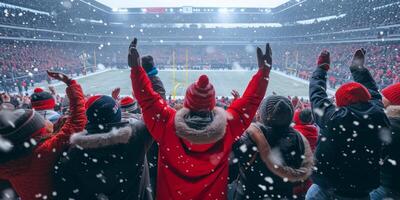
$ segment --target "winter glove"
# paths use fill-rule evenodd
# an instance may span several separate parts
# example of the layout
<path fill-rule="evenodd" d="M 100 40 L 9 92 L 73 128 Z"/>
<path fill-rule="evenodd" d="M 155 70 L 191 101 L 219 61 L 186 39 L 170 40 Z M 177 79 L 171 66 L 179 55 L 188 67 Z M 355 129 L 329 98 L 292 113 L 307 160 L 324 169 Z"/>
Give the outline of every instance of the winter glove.
<path fill-rule="evenodd" d="M 47 70 L 47 72 L 48 76 L 52 78 L 60 81 L 63 82 L 68 85 L 68 86 L 72 84 L 72 82 L 73 82 L 71 78 L 69 78 L 66 74 L 58 72 Z"/>
<path fill-rule="evenodd" d="M 141 60 L 139 52 L 138 53 L 136 46 L 137 48 L 137 38 L 134 38 L 134 39 L 131 43 L 129 47 L 128 62 L 129 67 L 137 67 L 141 66 Z"/>
<path fill-rule="evenodd" d="M 330 54 L 327 50 L 323 50 L 319 56 L 317 61 L 317 65 L 318 67 L 323 69 L 327 71 L 330 69 Z"/>
<path fill-rule="evenodd" d="M 366 50 L 362 48 L 360 49 L 358 49 L 355 53 L 353 57 L 352 63 L 351 64 L 350 69 L 362 68 L 363 67 L 365 62 L 365 58 Z"/>
<path fill-rule="evenodd" d="M 271 69 L 272 65 L 272 51 L 269 43 L 266 44 L 266 50 L 264 55 L 262 51 L 258 46 L 257 49 L 257 54 L 258 64 L 259 68 L 266 68 Z"/>

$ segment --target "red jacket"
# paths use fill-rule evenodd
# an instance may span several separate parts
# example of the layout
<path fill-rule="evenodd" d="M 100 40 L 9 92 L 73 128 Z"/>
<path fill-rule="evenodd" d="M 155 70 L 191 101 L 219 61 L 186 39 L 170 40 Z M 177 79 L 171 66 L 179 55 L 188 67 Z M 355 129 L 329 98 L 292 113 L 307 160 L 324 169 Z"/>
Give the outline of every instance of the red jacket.
<path fill-rule="evenodd" d="M 8 180 L 22 200 L 45 199 L 44 195 L 48 197 L 46 199 L 53 199 L 56 194 L 53 190 L 52 183 L 52 172 L 54 168 L 54 165 L 62 152 L 68 148 L 69 144 L 69 139 L 72 134 L 78 132 L 83 131 L 87 121 L 85 113 L 84 100 L 84 96 L 81 87 L 74 80 L 71 85 L 65 90 L 70 100 L 70 107 L 71 115 L 67 120 L 65 124 L 60 131 L 49 138 L 37 146 L 29 156 L 23 157 L 16 160 L 10 161 L 4 164 L 0 165 L 0 179 Z"/>
<path fill-rule="evenodd" d="M 217 142 L 208 144 L 193 144 L 190 140 L 177 136 L 177 124 L 179 120 L 177 116 L 181 114 L 168 106 L 166 101 L 152 89 L 150 81 L 142 67 L 134 67 L 131 72 L 131 76 L 134 93 L 143 112 L 143 117 L 147 127 L 159 146 L 157 188 L 157 199 L 167 200 L 172 199 L 192 199 L 196 200 L 215 199 L 226 199 L 227 195 L 228 159 L 231 149 L 232 144 L 240 137 L 250 124 L 255 115 L 259 105 L 264 97 L 268 83 L 268 72 L 266 69 L 260 70 L 252 79 L 243 95 L 243 97 L 237 100 L 228 108 L 226 112 L 219 109 L 215 109 L 216 113 L 225 112 L 225 118 L 215 117 L 214 121 L 219 120 L 217 126 L 222 124 L 224 132 Z"/>
<path fill-rule="evenodd" d="M 308 124 L 302 123 L 299 117 L 301 110 L 296 110 L 294 114 L 294 118 L 293 120 L 295 124 L 293 128 L 300 132 L 303 136 L 305 136 L 308 141 L 313 152 L 315 152 L 316 147 L 317 145 L 318 135 L 318 131 L 317 127 L 313 124 Z"/>

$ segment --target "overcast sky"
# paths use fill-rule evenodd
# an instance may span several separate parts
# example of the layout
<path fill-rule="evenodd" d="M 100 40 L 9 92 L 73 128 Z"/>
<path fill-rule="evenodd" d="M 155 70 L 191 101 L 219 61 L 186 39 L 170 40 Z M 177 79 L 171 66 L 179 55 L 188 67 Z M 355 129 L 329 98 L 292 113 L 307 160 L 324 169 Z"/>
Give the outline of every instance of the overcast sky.
<path fill-rule="evenodd" d="M 185 6 L 200 7 L 233 7 L 256 8 L 273 8 L 278 6 L 288 1 L 289 0 L 96 0 L 112 8 L 138 8 L 161 7 L 181 7 Z"/>

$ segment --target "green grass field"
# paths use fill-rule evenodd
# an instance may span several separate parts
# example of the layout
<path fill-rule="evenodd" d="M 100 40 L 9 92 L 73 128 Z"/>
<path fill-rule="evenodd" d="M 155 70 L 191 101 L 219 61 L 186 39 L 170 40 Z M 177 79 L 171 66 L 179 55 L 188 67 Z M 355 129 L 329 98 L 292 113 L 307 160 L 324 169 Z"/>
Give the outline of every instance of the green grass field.
<path fill-rule="evenodd" d="M 202 74 L 207 74 L 215 88 L 218 96 L 230 96 L 231 89 L 236 89 L 242 94 L 255 71 L 176 71 L 175 74 L 176 80 L 174 84 L 173 73 L 172 71 L 160 71 L 159 75 L 164 84 L 168 95 L 173 93 L 175 83 L 180 83 L 176 90 L 176 96 L 184 96 L 187 85 L 193 82 Z M 113 88 L 120 87 L 122 96 L 131 94 L 130 71 L 128 70 L 112 70 L 103 73 L 81 78 L 78 81 L 83 87 L 85 93 L 90 94 L 110 94 Z M 272 72 L 267 93 L 271 95 L 273 91 L 281 95 L 288 96 L 286 95 L 308 96 L 308 87 L 306 83 L 296 80 L 294 80 L 278 73 Z M 64 93 L 65 86 L 59 85 L 55 87 L 60 93 Z"/>

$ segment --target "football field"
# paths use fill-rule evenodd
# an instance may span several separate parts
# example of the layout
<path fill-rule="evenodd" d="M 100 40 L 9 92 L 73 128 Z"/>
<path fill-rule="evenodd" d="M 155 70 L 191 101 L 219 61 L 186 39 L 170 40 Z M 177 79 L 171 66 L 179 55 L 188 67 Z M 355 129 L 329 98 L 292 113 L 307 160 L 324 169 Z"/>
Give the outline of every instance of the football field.
<path fill-rule="evenodd" d="M 217 96 L 230 96 L 232 89 L 238 90 L 242 94 L 255 71 L 208 71 L 204 70 L 200 71 L 191 70 L 185 71 L 160 71 L 159 76 L 163 82 L 168 95 L 184 96 L 187 86 L 197 80 L 200 75 L 205 74 L 209 76 L 211 82 L 214 86 L 216 90 Z M 121 95 L 127 95 L 131 94 L 130 70 L 126 69 L 127 70 L 112 70 L 79 78 L 78 81 L 83 87 L 85 94 L 110 94 L 113 89 L 117 87 L 121 87 Z M 267 94 L 272 94 L 272 92 L 285 96 L 299 96 L 308 97 L 308 87 L 307 82 L 293 78 L 278 72 L 271 72 L 270 78 L 270 82 L 268 87 Z M 55 84 L 56 88 L 59 93 L 65 93 L 65 86 L 61 84 Z"/>

